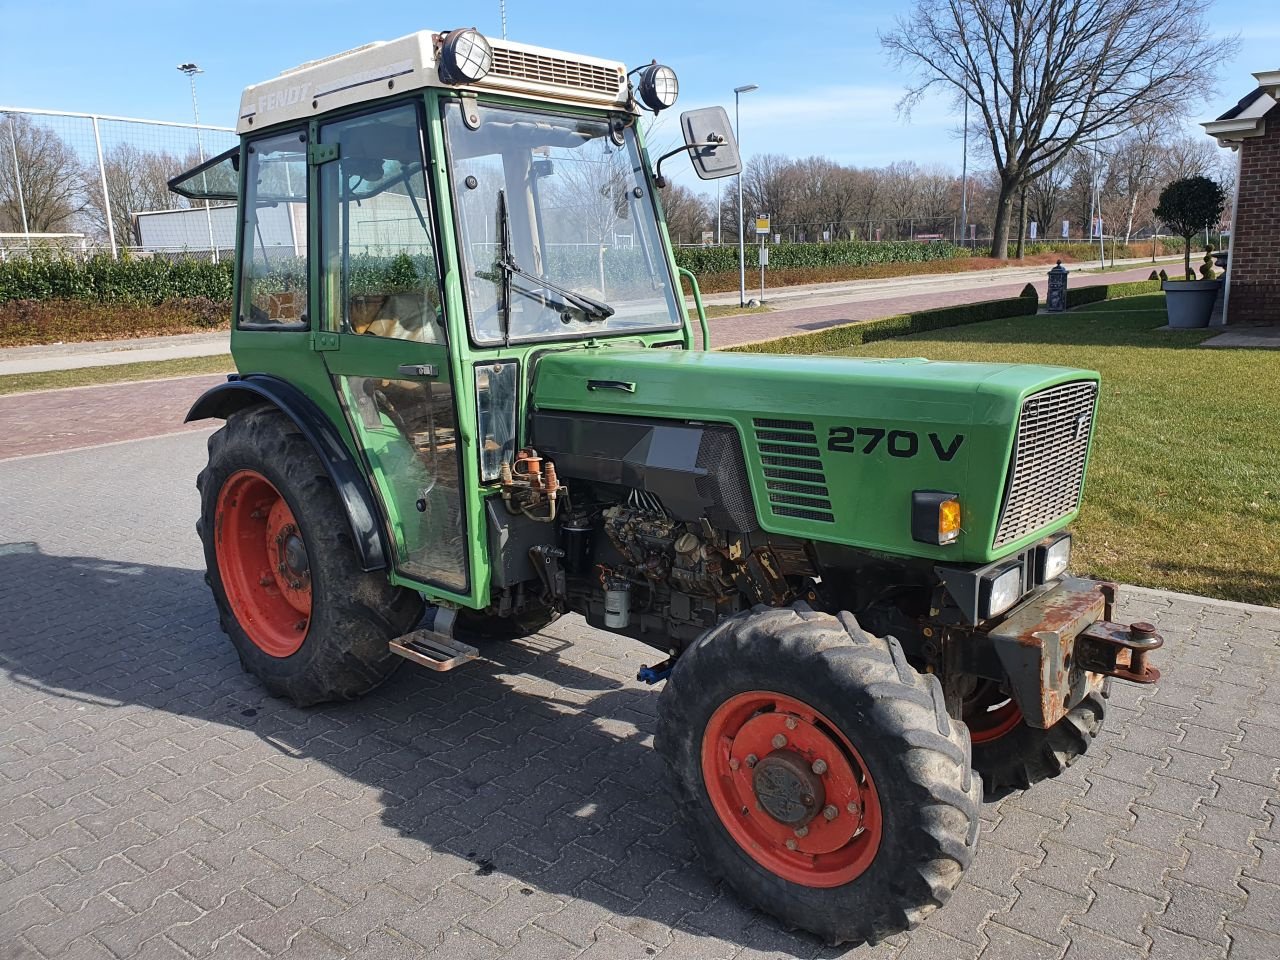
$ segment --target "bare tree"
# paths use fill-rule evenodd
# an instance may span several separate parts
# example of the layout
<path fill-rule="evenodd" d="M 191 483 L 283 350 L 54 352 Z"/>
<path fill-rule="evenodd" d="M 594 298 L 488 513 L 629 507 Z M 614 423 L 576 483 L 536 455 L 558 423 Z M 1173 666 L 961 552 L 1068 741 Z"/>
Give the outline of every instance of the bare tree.
<path fill-rule="evenodd" d="M 775 154 L 761 154 L 753 157 L 747 162 L 743 174 L 744 208 L 743 217 L 749 218 L 756 214 L 768 214 L 779 223 L 796 223 L 794 200 L 796 192 L 794 166 L 788 158 Z M 736 228 L 732 236 L 737 239 Z"/>
<path fill-rule="evenodd" d="M 1160 115 L 1151 115 L 1139 121 L 1123 134 L 1109 142 L 1105 157 L 1107 175 L 1102 188 L 1103 204 L 1114 224 L 1113 233 L 1118 232 L 1119 225 L 1123 225 L 1125 243 L 1130 241 L 1139 209 L 1145 210 L 1153 206 L 1157 198 L 1168 128 L 1168 122 Z"/>
<path fill-rule="evenodd" d="M 691 190 L 676 183 L 669 183 L 660 195 L 670 236 L 673 243 L 696 243 L 701 241 L 702 231 L 711 227 L 714 217 L 705 200 Z"/>
<path fill-rule="evenodd" d="M 81 186 L 81 163 L 72 148 L 51 128 L 34 123 L 26 116 L 7 114 L 0 127 L 0 232 L 20 232 L 24 230 L 23 211 L 25 206 L 26 229 L 32 232 L 70 232 L 86 202 Z M 21 203 L 18 194 L 19 181 L 21 185 Z"/>
<path fill-rule="evenodd" d="M 900 105 L 905 112 L 936 87 L 950 90 L 957 105 L 968 99 L 984 129 L 1000 184 L 995 217 L 993 255 L 1006 260 L 1013 203 L 1022 191 L 1082 142 L 1118 136 L 1125 120 L 1155 111 L 1182 110 L 1208 93 L 1204 80 L 1238 45 L 1234 38 L 1218 39 L 1207 21 L 1211 0 L 917 0 L 912 11 L 880 38 L 892 61 L 915 72 L 917 79 Z"/>
<path fill-rule="evenodd" d="M 115 236 L 120 243 L 132 243 L 134 234 L 133 215 L 141 211 L 174 209 L 187 206 L 186 201 L 168 190 L 167 181 L 200 161 L 194 151 L 183 159 L 165 152 L 146 151 L 126 142 L 119 142 L 104 155 L 103 164 L 111 206 L 111 218 Z M 97 162 L 84 165 L 82 174 L 87 205 L 84 216 L 92 230 L 102 237 L 107 236 L 107 223 Z"/>

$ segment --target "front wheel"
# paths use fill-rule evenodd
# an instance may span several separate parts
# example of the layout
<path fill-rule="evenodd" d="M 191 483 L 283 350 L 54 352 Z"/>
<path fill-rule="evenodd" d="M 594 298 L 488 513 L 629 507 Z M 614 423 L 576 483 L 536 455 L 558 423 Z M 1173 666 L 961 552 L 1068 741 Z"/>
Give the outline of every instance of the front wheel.
<path fill-rule="evenodd" d="M 981 681 L 963 705 L 963 718 L 970 731 L 974 769 L 982 776 L 987 800 L 997 800 L 1015 789 L 1026 789 L 1038 782 L 1057 776 L 1084 754 L 1101 729 L 1105 718 L 1109 683 L 1107 679 L 1098 690 L 1092 690 L 1050 729 L 1035 728 L 1026 724 L 1017 703 L 994 681 Z"/>
<path fill-rule="evenodd" d="M 245 668 L 259 678 L 272 693 L 292 699 L 298 705 L 354 698 L 372 689 L 388 677 L 402 661 L 388 647 L 389 641 L 409 630 L 421 616 L 422 600 L 416 593 L 393 586 L 383 571 L 365 572 L 360 568 L 343 508 L 321 460 L 308 441 L 281 411 L 262 406 L 232 414 L 208 442 L 209 462 L 198 478 L 202 511 L 197 528 L 203 542 L 208 575 L 223 630 L 228 634 Z"/>
<path fill-rule="evenodd" d="M 798 605 L 785 609 L 760 609 L 725 620 L 681 655 L 661 697 L 656 745 L 670 768 L 679 812 L 710 871 L 722 877 L 744 900 L 793 927 L 803 928 L 831 942 L 875 941 L 914 926 L 948 899 L 972 859 L 978 833 L 981 783 L 972 773 L 967 732 L 947 717 L 938 681 L 911 668 L 896 640 L 868 635 L 847 612 L 838 618 Z"/>

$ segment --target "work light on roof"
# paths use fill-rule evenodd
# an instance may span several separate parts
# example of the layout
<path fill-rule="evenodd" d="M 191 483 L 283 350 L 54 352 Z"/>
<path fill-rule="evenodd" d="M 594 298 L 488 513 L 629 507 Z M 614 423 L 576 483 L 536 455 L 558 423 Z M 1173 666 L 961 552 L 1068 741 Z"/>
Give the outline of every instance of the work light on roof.
<path fill-rule="evenodd" d="M 438 70 L 442 81 L 451 84 L 466 84 L 478 82 L 491 70 L 493 61 L 492 51 L 488 41 L 474 28 L 463 28 L 451 31 L 446 35 L 441 47 Z"/>
<path fill-rule="evenodd" d="M 678 80 L 673 68 L 653 62 L 642 70 L 639 85 L 639 95 L 644 104 L 656 113 L 673 105 L 678 98 Z"/>

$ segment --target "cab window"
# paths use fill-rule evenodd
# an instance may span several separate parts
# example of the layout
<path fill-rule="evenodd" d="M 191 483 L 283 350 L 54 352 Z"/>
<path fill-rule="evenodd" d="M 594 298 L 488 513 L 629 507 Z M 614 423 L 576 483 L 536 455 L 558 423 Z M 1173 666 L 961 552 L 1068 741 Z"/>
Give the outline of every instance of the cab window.
<path fill-rule="evenodd" d="M 307 191 L 306 134 L 300 130 L 254 140 L 247 145 L 241 250 L 241 284 L 238 317 L 239 327 L 249 329 L 305 329 L 308 325 Z"/>
<path fill-rule="evenodd" d="M 349 333 L 430 343 L 444 343 L 444 328 L 418 107 L 411 102 L 326 124 L 320 127 L 320 144 L 336 148 L 337 158 L 325 160 L 320 167 L 322 285 L 331 327 Z"/>

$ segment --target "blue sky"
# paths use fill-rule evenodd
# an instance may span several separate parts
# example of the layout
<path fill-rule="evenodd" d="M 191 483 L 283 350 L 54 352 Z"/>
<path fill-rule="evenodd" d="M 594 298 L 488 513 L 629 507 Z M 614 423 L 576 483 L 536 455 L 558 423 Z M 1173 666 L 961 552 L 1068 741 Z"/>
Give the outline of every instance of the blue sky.
<path fill-rule="evenodd" d="M 823 154 L 845 163 L 875 166 L 903 158 L 960 168 L 958 121 L 945 102 L 924 103 L 907 123 L 893 109 L 905 83 L 882 56 L 876 34 L 910 5 L 905 0 L 702 3 L 665 0 L 620 4 L 566 0 L 507 0 L 509 38 L 639 64 L 655 58 L 674 67 L 681 79 L 681 107 L 721 102 L 732 110 L 733 87 L 756 82 L 761 89 L 742 98 L 742 139 L 745 153 Z M 232 126 L 242 87 L 297 64 L 377 39 L 390 39 L 416 30 L 471 25 L 500 36 L 499 1 L 447 4 L 269 0 L 223 0 L 186 5 L 152 0 L 125 0 L 119 3 L 0 0 L 0 104 L 177 120 L 191 119 L 187 81 L 175 68 L 180 61 L 195 61 L 207 71 L 197 79 L 202 121 Z M 1194 119 L 1211 119 L 1251 88 L 1251 72 L 1280 67 L 1280 14 L 1268 0 L 1219 3 L 1215 24 L 1223 33 L 1242 32 L 1241 54 L 1217 73 L 1218 92 Z"/>

